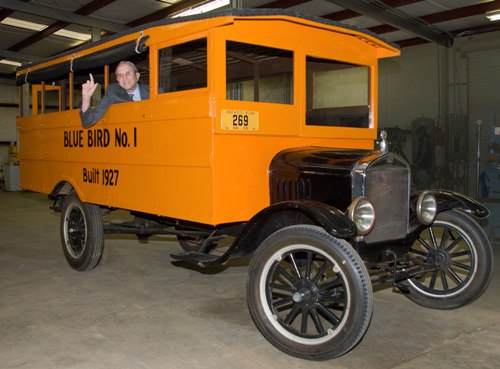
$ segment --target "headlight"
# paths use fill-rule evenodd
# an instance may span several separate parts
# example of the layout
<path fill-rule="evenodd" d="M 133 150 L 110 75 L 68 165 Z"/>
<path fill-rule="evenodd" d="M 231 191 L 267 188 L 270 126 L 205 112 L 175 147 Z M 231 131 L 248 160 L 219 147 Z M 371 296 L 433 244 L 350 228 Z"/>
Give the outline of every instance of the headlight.
<path fill-rule="evenodd" d="M 365 235 L 369 233 L 372 229 L 374 225 L 375 221 L 375 213 L 373 204 L 365 197 L 358 197 L 353 201 L 348 210 L 348 215 L 351 220 L 356 224 L 358 231 L 358 235 Z"/>
<path fill-rule="evenodd" d="M 437 202 L 435 196 L 431 193 L 424 191 L 419 197 L 417 201 L 417 206 L 416 211 L 418 219 L 422 224 L 426 225 L 430 225 L 434 220 L 436 216 L 437 210 Z"/>

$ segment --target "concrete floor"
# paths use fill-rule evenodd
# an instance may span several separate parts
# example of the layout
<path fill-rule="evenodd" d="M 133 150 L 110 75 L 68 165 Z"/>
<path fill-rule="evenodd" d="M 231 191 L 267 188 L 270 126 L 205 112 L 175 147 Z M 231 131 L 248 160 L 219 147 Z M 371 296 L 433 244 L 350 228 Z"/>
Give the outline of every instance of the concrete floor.
<path fill-rule="evenodd" d="M 169 253 L 181 250 L 173 238 L 152 240 L 147 244 L 141 244 L 131 237 L 107 237 L 103 259 L 99 266 L 91 272 L 74 272 L 65 262 L 59 241 L 59 215 L 50 211 L 47 196 L 26 192 L 0 192 L 0 368 L 86 368 L 90 369 L 231 368 L 245 369 L 316 368 L 396 368 L 400 369 L 419 368 L 498 368 L 500 361 L 500 274 L 497 269 L 489 289 L 480 299 L 471 305 L 454 311 L 432 311 L 416 305 L 400 295 L 384 290 L 375 293 L 374 315 L 368 333 L 357 347 L 345 356 L 330 362 L 308 362 L 290 357 L 278 351 L 263 338 L 254 326 L 246 307 L 245 290 L 247 266 L 241 265 L 221 270 L 202 272 L 177 265 L 170 260 Z M 499 258 L 500 248 L 497 244 L 494 255 Z"/>

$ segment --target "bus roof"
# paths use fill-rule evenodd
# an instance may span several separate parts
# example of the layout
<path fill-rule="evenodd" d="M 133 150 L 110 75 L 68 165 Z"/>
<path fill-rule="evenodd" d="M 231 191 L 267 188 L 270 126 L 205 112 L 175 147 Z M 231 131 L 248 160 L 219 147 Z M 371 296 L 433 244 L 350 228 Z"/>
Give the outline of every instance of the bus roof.
<path fill-rule="evenodd" d="M 20 85 L 26 83 L 37 83 L 47 80 L 53 80 L 72 72 L 86 70 L 106 64 L 110 64 L 147 50 L 146 43 L 148 36 L 132 39 L 124 36 L 139 33 L 151 28 L 196 21 L 220 18 L 222 24 L 227 24 L 227 17 L 232 20 L 243 19 L 281 19 L 327 29 L 337 32 L 349 34 L 364 39 L 375 47 L 380 48 L 386 52 L 380 53 L 380 57 L 399 55 L 399 46 L 385 40 L 374 33 L 368 30 L 323 18 L 280 9 L 231 9 L 225 11 L 195 15 L 187 17 L 171 18 L 145 24 L 115 34 L 99 41 L 87 44 L 63 53 L 58 54 L 44 60 L 19 67 L 16 73 L 16 83 Z M 112 42 L 123 37 L 128 39 L 122 43 L 117 42 L 109 48 L 103 50 L 99 45 Z M 90 49 L 97 48 L 94 52 Z"/>

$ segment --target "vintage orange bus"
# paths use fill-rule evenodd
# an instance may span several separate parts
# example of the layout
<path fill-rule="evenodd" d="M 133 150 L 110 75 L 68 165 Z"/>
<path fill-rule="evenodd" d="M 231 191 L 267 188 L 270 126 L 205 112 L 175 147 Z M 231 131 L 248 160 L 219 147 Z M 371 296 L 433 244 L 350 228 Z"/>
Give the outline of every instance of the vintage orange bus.
<path fill-rule="evenodd" d="M 366 31 L 318 18 L 280 10 L 233 10 L 225 12 L 150 23 L 17 70 L 20 100 L 19 130 L 21 187 L 47 194 L 54 199 L 53 209 L 61 212 L 60 232 L 63 252 L 72 269 L 89 271 L 100 262 L 106 233 L 130 233 L 144 239 L 156 234 L 176 235 L 184 251 L 171 256 L 206 268 L 223 263 L 231 258 L 251 256 L 247 289 L 249 311 L 258 329 L 274 346 L 291 355 L 314 361 L 339 357 L 355 346 L 367 331 L 373 308 L 372 285 L 390 282 L 413 302 L 432 308 L 452 309 L 472 302 L 484 292 L 491 276 L 493 260 L 489 241 L 475 219 L 488 216 L 488 209 L 464 195 L 442 190 L 411 191 L 410 166 L 404 158 L 390 152 L 383 132 L 379 149 L 373 149 L 377 134 L 378 59 L 400 55 L 397 47 Z M 150 99 L 113 104 L 98 123 L 87 130 L 80 121 L 81 85 L 91 73 L 102 87 L 94 98 L 95 104 L 114 80 L 112 71 L 121 59 L 136 63 L 143 83 L 150 85 Z M 122 223 L 103 221 L 104 216 L 118 209 L 129 211 L 135 218 Z M 223 241 L 224 252 L 215 252 Z"/>

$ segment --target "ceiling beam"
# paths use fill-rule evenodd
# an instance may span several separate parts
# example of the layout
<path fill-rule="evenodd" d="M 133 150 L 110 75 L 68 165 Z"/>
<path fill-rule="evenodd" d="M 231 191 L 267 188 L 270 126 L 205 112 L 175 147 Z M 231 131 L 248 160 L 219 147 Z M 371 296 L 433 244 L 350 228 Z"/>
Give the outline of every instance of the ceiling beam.
<path fill-rule="evenodd" d="M 0 50 L 0 56 L 1 58 L 5 58 L 22 61 L 23 62 L 35 62 L 42 59 L 43 58 L 39 57 L 29 54 L 21 53 L 9 50 L 1 49 Z"/>
<path fill-rule="evenodd" d="M 500 0 L 495 0 L 490 2 L 478 4 L 431 14 L 419 17 L 418 19 L 430 24 L 454 20 L 465 17 L 483 14 L 489 11 L 500 9 Z M 465 29 L 462 29 L 448 32 L 455 38 L 459 34 L 469 35 L 477 33 L 485 33 L 499 30 L 500 26 L 495 24 L 494 24 Z M 369 28 L 370 31 L 379 34 L 383 34 L 399 30 L 395 27 L 386 24 Z M 412 38 L 395 42 L 401 47 L 405 47 L 419 45 L 428 42 L 419 38 Z"/>
<path fill-rule="evenodd" d="M 106 31 L 119 32 L 127 29 L 129 27 L 113 22 L 100 20 L 58 9 L 56 12 L 54 8 L 42 5 L 28 3 L 18 0 L 0 0 L 0 7 L 21 12 L 49 18 L 90 27 L 96 27 Z"/>
<path fill-rule="evenodd" d="M 324 18 L 336 21 L 340 21 L 360 16 L 361 14 L 349 9 L 344 9 L 344 10 L 321 16 Z M 407 5 L 423 1 L 424 0 L 384 0 L 383 3 L 389 6 L 394 7 L 398 7 Z"/>
<path fill-rule="evenodd" d="M 71 23 L 64 21 L 59 20 L 41 31 L 40 31 L 25 39 L 10 47 L 9 46 L 9 50 L 14 51 L 19 51 L 23 49 L 28 47 L 37 42 L 70 25 Z M 82 7 L 74 12 L 74 14 L 84 15 L 88 15 L 116 1 L 117 0 L 93 0 L 92 2 Z"/>
<path fill-rule="evenodd" d="M 340 11 L 321 16 L 323 18 L 335 21 L 340 21 L 353 18 L 360 16 L 360 14 L 354 11 L 349 9 L 345 9 L 345 10 Z"/>
<path fill-rule="evenodd" d="M 309 0 L 278 0 L 256 7 L 257 8 L 273 8 L 284 9 L 288 8 L 305 3 L 311 1 Z"/>
<path fill-rule="evenodd" d="M 377 6 L 374 2 L 370 2 L 361 0 L 325 0 L 331 3 L 349 9 L 376 20 L 393 26 L 427 40 L 446 47 L 451 47 L 453 44 L 453 37 L 449 34 L 434 27 L 427 26 L 417 19 L 410 16 L 401 16 L 395 13 L 388 12 L 383 7 Z"/>
<path fill-rule="evenodd" d="M 478 26 L 470 28 L 453 30 L 449 32 L 457 38 L 461 37 L 465 37 L 492 32 L 500 32 L 500 24 L 493 24 L 487 25 Z M 411 39 L 401 40 L 396 42 L 401 48 L 411 46 L 420 45 L 425 43 L 425 40 L 418 38 L 413 38 Z M 496 46 L 490 48 L 498 48 L 500 38 L 492 38 L 491 43 Z M 471 49 L 475 47 L 473 42 L 468 48 Z"/>
<path fill-rule="evenodd" d="M 465 17 L 484 14 L 489 11 L 500 9 L 500 0 L 496 0 L 488 3 L 482 3 L 478 4 L 431 14 L 419 17 L 419 19 L 425 23 L 431 24 L 454 20 Z M 375 33 L 380 34 L 397 31 L 397 28 L 389 25 L 380 25 L 369 28 L 369 30 Z"/>
<path fill-rule="evenodd" d="M 169 16 L 182 11 L 197 6 L 207 1 L 205 0 L 183 0 L 179 2 L 172 5 L 159 10 L 142 17 L 129 22 L 126 25 L 130 27 L 133 27 L 152 22 L 167 18 Z"/>
<path fill-rule="evenodd" d="M 6 9 L 1 9 L 0 12 L 0 21 L 1 21 L 8 17 L 13 13 L 14 13 L 14 10 Z M 27 2 L 31 1 L 29 0 L 23 0 L 21 1 Z"/>
<path fill-rule="evenodd" d="M 9 48 L 9 50 L 15 51 L 19 51 L 26 48 L 39 41 L 49 36 L 63 28 L 71 24 L 68 22 L 58 21 L 55 23 L 50 25 L 46 28 L 19 42 Z"/>
<path fill-rule="evenodd" d="M 471 16 L 484 14 L 489 11 L 492 11 L 500 9 L 500 0 L 490 1 L 491 2 L 477 4 L 468 6 L 435 13 L 420 17 L 423 21 L 430 23 L 437 23 L 456 19 Z"/>

